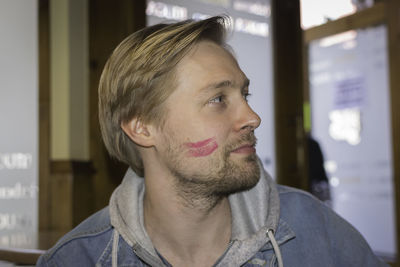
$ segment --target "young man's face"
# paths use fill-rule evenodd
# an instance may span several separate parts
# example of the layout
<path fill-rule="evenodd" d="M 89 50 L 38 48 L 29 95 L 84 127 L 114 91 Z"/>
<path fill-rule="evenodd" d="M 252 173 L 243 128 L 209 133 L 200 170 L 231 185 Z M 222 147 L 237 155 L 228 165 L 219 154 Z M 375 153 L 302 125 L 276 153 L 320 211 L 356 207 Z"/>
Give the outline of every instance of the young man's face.
<path fill-rule="evenodd" d="M 239 67 L 236 61 L 229 52 L 212 42 L 204 41 L 196 45 L 194 49 L 186 55 L 178 65 L 176 71 L 177 87 L 165 103 L 166 114 L 164 127 L 157 132 L 156 139 L 156 148 L 158 159 L 176 179 L 178 188 L 205 195 L 226 195 L 251 188 L 259 181 L 259 171 L 255 151 L 255 140 L 254 131 L 260 124 L 260 118 L 249 106 L 246 100 L 249 93 L 248 80 Z"/>

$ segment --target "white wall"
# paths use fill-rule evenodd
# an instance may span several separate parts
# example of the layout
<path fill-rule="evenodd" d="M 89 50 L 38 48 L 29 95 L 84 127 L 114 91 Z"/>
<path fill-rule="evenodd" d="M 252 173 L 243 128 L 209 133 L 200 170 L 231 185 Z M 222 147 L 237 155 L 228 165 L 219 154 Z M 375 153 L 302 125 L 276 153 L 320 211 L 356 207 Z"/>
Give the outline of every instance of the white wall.
<path fill-rule="evenodd" d="M 396 251 L 395 206 L 393 179 L 392 144 L 391 127 L 387 45 L 387 33 L 385 25 L 380 25 L 314 41 L 310 44 L 310 98 L 312 117 L 312 134 L 319 141 L 325 156 L 327 173 L 330 177 L 333 208 L 357 228 L 367 240 L 375 252 L 390 259 L 395 257 Z"/>
<path fill-rule="evenodd" d="M 27 247 L 35 247 L 38 219 L 38 7 L 37 0 L 0 0 L 0 126 L 0 246 Z"/>

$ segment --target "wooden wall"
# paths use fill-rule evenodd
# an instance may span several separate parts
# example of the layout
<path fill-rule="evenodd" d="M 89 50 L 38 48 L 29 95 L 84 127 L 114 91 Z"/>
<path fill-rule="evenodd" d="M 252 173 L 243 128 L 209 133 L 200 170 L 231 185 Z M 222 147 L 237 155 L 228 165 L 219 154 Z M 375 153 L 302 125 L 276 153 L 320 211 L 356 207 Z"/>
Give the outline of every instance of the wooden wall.
<path fill-rule="evenodd" d="M 130 34 L 146 26 L 145 9 L 145 0 L 138 0 L 134 1 L 128 0 L 113 1 L 101 0 L 91 0 L 89 8 L 90 12 L 89 17 L 89 31 L 90 81 L 90 103 L 89 107 L 90 111 L 90 155 L 93 162 L 96 173 L 94 179 L 95 204 L 95 209 L 100 209 L 108 204 L 109 198 L 113 190 L 120 182 L 127 168 L 127 166 L 112 159 L 108 156 L 102 141 L 98 121 L 98 111 L 97 104 L 98 95 L 97 91 L 98 87 L 98 82 L 105 63 L 111 53 L 118 44 Z"/>
<path fill-rule="evenodd" d="M 398 258 L 400 255 L 400 74 L 400 1 L 396 0 L 387 0 L 386 5 L 385 14 L 388 27 L 389 60 L 390 70 L 390 86 L 392 129 L 393 148 L 392 153 L 394 168 L 394 180 L 396 200 L 396 210 L 395 208 L 397 222 L 396 226 L 397 234 L 397 250 Z M 400 267 L 400 261 L 398 260 L 392 265 Z"/>
<path fill-rule="evenodd" d="M 50 58 L 49 50 L 50 44 L 49 37 L 49 0 L 40 0 L 39 3 L 39 190 L 39 230 L 47 230 L 50 224 L 50 217 L 48 212 L 50 209 L 50 190 L 49 186 L 50 176 L 50 85 L 49 81 L 50 65 L 49 66 Z"/>
<path fill-rule="evenodd" d="M 274 95 L 275 117 L 275 140 L 276 160 L 277 164 L 276 168 L 277 182 L 282 184 L 304 189 L 306 190 L 308 182 L 306 174 L 305 157 L 305 133 L 303 127 L 303 107 L 302 44 L 302 31 L 300 25 L 300 10 L 299 1 L 295 0 L 282 1 L 280 0 L 273 0 L 272 2 L 273 52 L 274 58 L 273 62 L 274 74 Z"/>

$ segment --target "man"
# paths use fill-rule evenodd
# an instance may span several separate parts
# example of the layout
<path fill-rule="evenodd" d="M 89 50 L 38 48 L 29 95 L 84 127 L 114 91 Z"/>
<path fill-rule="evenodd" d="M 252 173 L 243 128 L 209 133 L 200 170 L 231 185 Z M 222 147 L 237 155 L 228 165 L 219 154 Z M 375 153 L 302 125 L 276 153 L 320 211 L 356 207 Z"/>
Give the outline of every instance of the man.
<path fill-rule="evenodd" d="M 198 22 L 189 21 L 148 27 L 130 36 L 116 48 L 104 68 L 99 87 L 99 115 L 103 139 L 110 154 L 131 165 L 122 183 L 112 195 L 109 207 L 100 211 L 85 221 L 59 241 L 57 245 L 40 258 L 38 265 L 61 266 L 281 266 L 283 261 L 286 266 L 383 266 L 357 231 L 346 222 L 308 194 L 297 190 L 276 185 L 265 172 L 256 155 L 254 130 L 260 125 L 260 117 L 248 106 L 249 80 L 240 68 L 225 42 L 224 17 L 214 17 Z"/>

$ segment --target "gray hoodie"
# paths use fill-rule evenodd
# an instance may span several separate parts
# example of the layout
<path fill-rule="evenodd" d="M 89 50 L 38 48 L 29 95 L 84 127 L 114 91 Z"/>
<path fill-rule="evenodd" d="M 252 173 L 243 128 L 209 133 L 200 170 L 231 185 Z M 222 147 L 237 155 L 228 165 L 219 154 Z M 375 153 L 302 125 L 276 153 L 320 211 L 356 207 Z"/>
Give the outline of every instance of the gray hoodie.
<path fill-rule="evenodd" d="M 239 266 L 247 262 L 270 241 L 267 232 L 271 229 L 273 234 L 277 229 L 279 218 L 279 195 L 275 184 L 267 173 L 260 167 L 261 178 L 257 185 L 251 190 L 231 195 L 229 199 L 232 215 L 232 232 L 231 241 L 226 251 L 214 266 Z M 149 265 L 156 266 L 165 266 L 164 262 L 161 260 L 153 246 L 150 239 L 145 230 L 143 220 L 143 200 L 145 189 L 143 177 L 138 177 L 133 171 L 129 170 L 120 186 L 114 192 L 110 201 L 110 209 L 111 223 L 115 229 L 134 250 L 137 256 Z"/>

